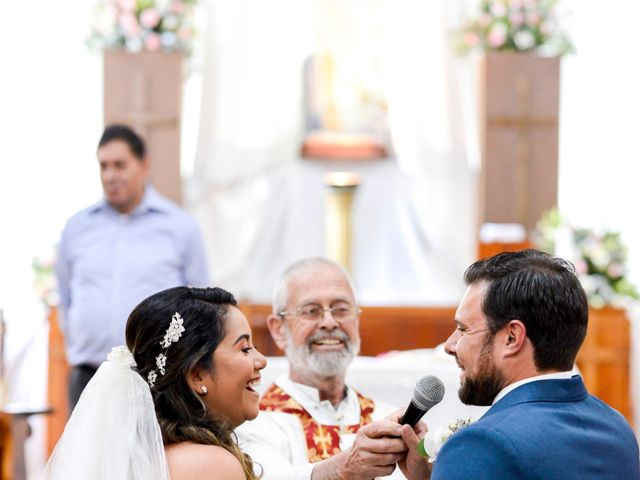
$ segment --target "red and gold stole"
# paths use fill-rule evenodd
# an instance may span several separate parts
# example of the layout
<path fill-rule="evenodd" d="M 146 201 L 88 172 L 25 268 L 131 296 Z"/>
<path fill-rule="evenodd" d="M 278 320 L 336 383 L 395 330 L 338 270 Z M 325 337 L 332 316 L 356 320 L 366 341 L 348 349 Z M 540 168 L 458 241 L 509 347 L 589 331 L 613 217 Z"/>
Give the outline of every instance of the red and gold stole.
<path fill-rule="evenodd" d="M 340 452 L 340 435 L 347 433 L 356 433 L 362 425 L 370 424 L 374 406 L 374 401 L 356 392 L 360 407 L 360 423 L 346 426 L 330 425 L 322 425 L 316 422 L 309 413 L 299 403 L 274 383 L 265 393 L 260 400 L 259 408 L 263 411 L 272 411 L 288 413 L 299 417 L 305 434 L 308 459 L 312 463 L 326 459 Z"/>

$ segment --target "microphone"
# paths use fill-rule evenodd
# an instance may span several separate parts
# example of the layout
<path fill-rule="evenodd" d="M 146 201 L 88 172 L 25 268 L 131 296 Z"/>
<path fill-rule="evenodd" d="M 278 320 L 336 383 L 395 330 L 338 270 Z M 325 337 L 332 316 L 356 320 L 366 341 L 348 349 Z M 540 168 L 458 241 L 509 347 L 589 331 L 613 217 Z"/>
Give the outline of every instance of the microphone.
<path fill-rule="evenodd" d="M 441 401 L 444 397 L 445 389 L 443 382 L 436 376 L 429 375 L 420 379 L 416 384 L 411 402 L 398 422 L 403 425 L 406 424 L 413 426 L 419 421 L 426 412 Z"/>

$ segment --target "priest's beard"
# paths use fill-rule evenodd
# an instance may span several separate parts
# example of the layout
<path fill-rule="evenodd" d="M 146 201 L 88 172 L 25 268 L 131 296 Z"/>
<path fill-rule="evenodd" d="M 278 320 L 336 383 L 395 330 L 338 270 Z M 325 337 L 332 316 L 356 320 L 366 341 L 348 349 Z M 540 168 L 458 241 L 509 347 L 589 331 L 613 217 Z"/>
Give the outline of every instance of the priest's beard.
<path fill-rule="evenodd" d="M 463 403 L 469 405 L 490 406 L 497 395 L 505 387 L 505 382 L 504 375 L 495 365 L 492 358 L 493 348 L 493 335 L 488 334 L 482 349 L 478 363 L 479 363 L 476 375 L 472 378 L 467 375 L 459 390 L 459 397 Z"/>
<path fill-rule="evenodd" d="M 360 338 L 351 341 L 346 333 L 340 330 L 329 333 L 319 332 L 310 336 L 303 345 L 295 345 L 289 328 L 285 326 L 284 333 L 286 345 L 286 355 L 292 368 L 302 374 L 310 374 L 315 376 L 324 378 L 344 375 L 347 368 L 359 351 L 360 345 Z M 338 338 L 344 343 L 345 348 L 338 351 L 317 352 L 312 351 L 312 343 L 325 337 Z"/>

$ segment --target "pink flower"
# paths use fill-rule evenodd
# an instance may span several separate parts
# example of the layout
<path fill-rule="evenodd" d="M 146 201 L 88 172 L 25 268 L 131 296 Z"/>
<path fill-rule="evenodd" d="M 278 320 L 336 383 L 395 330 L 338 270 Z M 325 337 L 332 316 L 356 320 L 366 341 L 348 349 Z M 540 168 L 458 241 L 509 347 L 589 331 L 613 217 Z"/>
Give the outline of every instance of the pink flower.
<path fill-rule="evenodd" d="M 610 264 L 607 270 L 608 275 L 614 278 L 620 277 L 624 275 L 625 271 L 624 272 L 624 268 L 621 264 L 617 263 L 614 263 Z"/>
<path fill-rule="evenodd" d="M 121 9 L 125 11 L 134 11 L 135 9 L 136 4 L 136 0 L 118 0 L 118 4 L 120 8 Z"/>
<path fill-rule="evenodd" d="M 513 11 L 509 16 L 509 20 L 511 24 L 512 25 L 516 27 L 521 25 L 523 23 L 524 19 L 522 13 L 518 11 Z"/>
<path fill-rule="evenodd" d="M 184 9 L 184 5 L 182 1 L 178 0 L 174 0 L 171 4 L 171 11 L 177 14 L 183 13 Z"/>
<path fill-rule="evenodd" d="M 576 273 L 581 274 L 586 274 L 587 272 L 588 267 L 586 262 L 582 259 L 576 259 L 574 263 L 575 269 L 576 269 Z"/>
<path fill-rule="evenodd" d="M 505 5 L 502 1 L 495 1 L 491 4 L 490 8 L 491 14 L 495 17 L 500 18 L 505 16 L 507 12 L 507 9 Z"/>
<path fill-rule="evenodd" d="M 178 31 L 178 37 L 181 41 L 185 42 L 189 41 L 192 37 L 193 36 L 193 32 L 191 28 L 186 26 L 182 26 Z"/>
<path fill-rule="evenodd" d="M 491 23 L 492 19 L 491 15 L 485 12 L 485 13 L 480 14 L 478 21 L 479 25 L 483 27 L 487 27 Z"/>
<path fill-rule="evenodd" d="M 544 35 L 548 35 L 552 34 L 555 27 L 554 23 L 551 21 L 544 21 L 539 25 L 540 32 L 544 34 Z"/>
<path fill-rule="evenodd" d="M 140 27 L 136 18 L 134 14 L 130 12 L 125 12 L 120 15 L 119 22 L 121 27 L 123 31 L 126 36 L 135 36 L 139 33 Z"/>
<path fill-rule="evenodd" d="M 477 46 L 479 42 L 479 36 L 474 32 L 466 32 L 463 37 L 463 43 L 467 46 L 471 48 Z"/>
<path fill-rule="evenodd" d="M 541 19 L 540 15 L 536 12 L 528 12 L 526 16 L 526 21 L 529 26 L 534 27 L 539 23 Z"/>
<path fill-rule="evenodd" d="M 160 36 L 156 33 L 151 33 L 146 36 L 144 41 L 145 49 L 152 52 L 160 50 L 161 42 Z"/>
<path fill-rule="evenodd" d="M 502 24 L 495 24 L 491 29 L 488 34 L 487 38 L 488 44 L 493 48 L 499 48 L 505 43 L 506 39 L 506 32 L 507 34 L 506 27 Z"/>
<path fill-rule="evenodd" d="M 150 8 L 143 10 L 140 14 L 140 23 L 144 28 L 149 29 L 153 29 L 159 24 L 161 17 L 158 11 L 154 8 Z"/>

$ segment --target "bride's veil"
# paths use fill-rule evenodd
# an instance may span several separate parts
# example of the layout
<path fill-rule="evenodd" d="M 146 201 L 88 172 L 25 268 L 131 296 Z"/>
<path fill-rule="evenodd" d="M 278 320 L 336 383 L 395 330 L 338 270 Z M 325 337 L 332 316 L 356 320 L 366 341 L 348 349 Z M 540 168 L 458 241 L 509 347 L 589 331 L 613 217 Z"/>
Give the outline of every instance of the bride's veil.
<path fill-rule="evenodd" d="M 45 469 L 44 479 L 81 479 L 104 480 L 109 479 L 138 480 L 168 480 L 169 476 L 160 428 L 156 416 L 149 386 L 142 377 L 131 368 L 134 364 L 133 357 L 126 347 L 115 347 L 109 355 L 107 361 L 102 364 L 83 392 Z"/>

